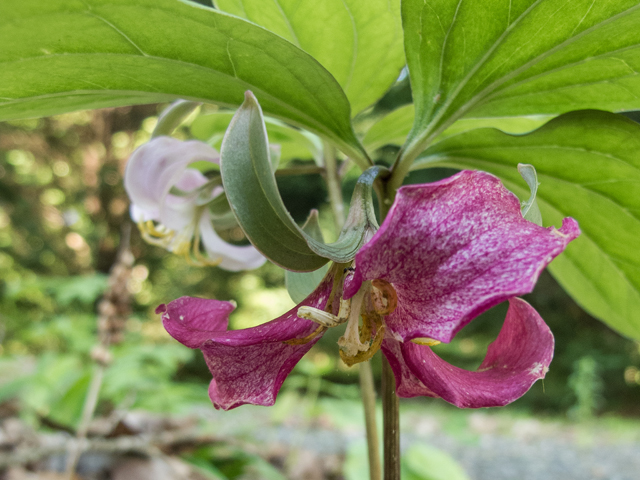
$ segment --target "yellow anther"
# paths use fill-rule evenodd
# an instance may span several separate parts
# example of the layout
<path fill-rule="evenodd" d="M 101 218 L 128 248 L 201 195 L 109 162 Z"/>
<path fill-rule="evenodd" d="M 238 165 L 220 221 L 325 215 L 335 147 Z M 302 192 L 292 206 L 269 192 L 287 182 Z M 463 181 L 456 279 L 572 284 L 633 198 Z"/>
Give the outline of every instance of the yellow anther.
<path fill-rule="evenodd" d="M 434 346 L 439 344 L 442 342 L 428 337 L 419 337 L 411 340 L 414 343 L 420 345 Z"/>
<path fill-rule="evenodd" d="M 167 228 L 161 224 L 155 224 L 152 220 L 138 222 L 138 227 L 144 240 L 151 244 L 165 248 L 184 258 L 187 263 L 192 266 L 217 266 L 222 262 L 222 258 L 211 259 L 202 254 L 200 247 L 200 239 L 199 230 L 197 224 L 192 230 L 188 228 L 178 234 L 173 230 Z"/>

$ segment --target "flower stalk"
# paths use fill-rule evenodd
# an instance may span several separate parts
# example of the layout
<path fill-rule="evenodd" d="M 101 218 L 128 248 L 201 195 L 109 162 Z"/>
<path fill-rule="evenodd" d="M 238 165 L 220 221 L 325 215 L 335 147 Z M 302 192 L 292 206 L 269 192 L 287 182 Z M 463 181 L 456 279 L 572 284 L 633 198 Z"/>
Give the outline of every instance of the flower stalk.
<path fill-rule="evenodd" d="M 364 361 L 359 364 L 360 389 L 364 412 L 369 464 L 369 480 L 381 480 L 381 465 L 379 451 L 379 443 L 375 409 L 376 403 L 376 394 L 370 361 Z M 341 231 L 345 221 L 344 206 L 342 194 L 340 173 L 337 167 L 336 150 L 330 145 L 324 142 L 324 175 L 329 195 L 329 199 L 337 232 Z"/>
<path fill-rule="evenodd" d="M 396 393 L 395 377 L 387 358 L 383 354 L 382 359 L 382 372 L 381 389 L 383 416 L 383 458 L 384 480 L 400 480 L 400 439 L 399 416 L 399 398 Z M 378 178 L 378 193 L 380 217 L 380 223 L 384 222 L 395 197 L 395 188 L 389 184 L 390 177 L 384 179 Z"/>

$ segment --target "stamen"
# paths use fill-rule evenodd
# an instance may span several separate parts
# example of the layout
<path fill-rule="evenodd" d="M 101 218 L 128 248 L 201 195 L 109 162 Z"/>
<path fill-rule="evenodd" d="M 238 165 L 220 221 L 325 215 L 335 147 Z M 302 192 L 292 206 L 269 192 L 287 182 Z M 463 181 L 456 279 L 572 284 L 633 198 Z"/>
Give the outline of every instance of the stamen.
<path fill-rule="evenodd" d="M 437 345 L 441 343 L 442 342 L 428 337 L 419 337 L 411 340 L 410 341 L 416 344 L 421 345 L 433 346 Z"/>
<path fill-rule="evenodd" d="M 341 319 L 340 317 L 320 309 L 308 306 L 302 306 L 298 308 L 297 315 L 298 317 L 310 320 L 326 328 L 333 327 L 344 323 L 345 319 Z"/>
<path fill-rule="evenodd" d="M 349 315 L 347 327 L 344 335 L 338 340 L 338 344 L 347 356 L 352 357 L 356 356 L 359 352 L 369 350 L 369 345 L 365 344 L 360 341 L 359 324 L 360 313 L 364 298 L 367 288 L 361 288 L 351 300 L 352 301 L 351 308 Z"/>
<path fill-rule="evenodd" d="M 373 322 L 369 315 L 363 315 L 363 327 L 366 323 L 369 332 L 371 332 L 371 324 L 375 322 L 376 329 L 376 333 L 374 338 L 369 347 L 366 351 L 362 351 L 353 356 L 348 356 L 342 349 L 339 351 L 342 361 L 348 366 L 352 366 L 357 363 L 367 361 L 372 358 L 375 353 L 380 349 L 382 341 L 383 341 L 386 327 L 381 317 L 373 314 Z"/>
<path fill-rule="evenodd" d="M 397 298 L 397 294 L 393 286 L 387 281 L 380 279 L 376 279 L 371 282 L 373 287 L 371 292 L 373 305 L 376 312 L 380 315 L 387 315 L 393 312 L 397 307 L 398 300 Z"/>
<path fill-rule="evenodd" d="M 306 344 L 320 334 L 328 329 L 320 324 L 317 329 L 310 334 L 305 337 L 301 338 L 296 338 L 282 342 L 289 345 L 299 345 Z"/>

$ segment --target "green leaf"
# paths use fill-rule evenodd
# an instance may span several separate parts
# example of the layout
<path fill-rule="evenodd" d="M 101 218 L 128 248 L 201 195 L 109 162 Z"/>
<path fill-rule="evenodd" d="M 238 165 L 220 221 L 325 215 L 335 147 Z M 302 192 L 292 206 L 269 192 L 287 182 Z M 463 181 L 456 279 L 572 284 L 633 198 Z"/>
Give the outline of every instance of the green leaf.
<path fill-rule="evenodd" d="M 416 480 L 469 480 L 470 478 L 461 466 L 448 454 L 441 450 L 429 445 L 416 443 L 409 448 L 402 456 L 402 465 L 407 474 Z"/>
<path fill-rule="evenodd" d="M 80 420 L 92 377 L 91 371 L 86 371 L 83 375 L 66 390 L 62 396 L 50 405 L 51 409 L 49 415 L 49 417 L 60 424 L 75 428 Z"/>
<path fill-rule="evenodd" d="M 276 1 L 252 0 L 215 0 L 216 6 L 222 10 L 250 20 L 285 38 L 307 52 L 320 62 L 336 78 L 347 94 L 354 115 L 377 101 L 395 81 L 405 63 L 403 47 L 399 0 L 280 0 Z"/>
<path fill-rule="evenodd" d="M 212 9 L 176 0 L 86 0 L 26 0 L 19 2 L 0 2 L 0 119 L 7 119 L 49 115 L 75 110 L 169 101 L 177 98 L 235 106 L 242 103 L 244 90 L 252 89 L 270 114 L 306 128 L 333 141 L 348 154 L 362 159 L 363 153 L 350 124 L 350 105 L 344 93 L 332 75 L 307 53 L 276 35 L 248 22 Z"/>
<path fill-rule="evenodd" d="M 531 193 L 529 199 L 522 202 L 521 208 L 523 217 L 528 220 L 542 227 L 542 220 L 541 213 L 537 204 L 536 199 L 537 192 L 539 185 L 535 168 L 531 165 L 527 164 L 518 164 L 517 167 L 518 171 L 527 184 Z"/>
<path fill-rule="evenodd" d="M 520 0 L 516 2 L 503 0 L 463 1 L 438 0 L 427 2 L 420 0 L 404 0 L 402 14 L 405 33 L 405 47 L 416 109 L 416 121 L 410 137 L 407 157 L 411 158 L 422 150 L 455 119 L 465 115 L 474 117 L 531 115 L 544 114 L 556 115 L 573 110 L 592 108 L 617 111 L 640 109 L 640 28 L 640 3 L 636 0 Z"/>
<path fill-rule="evenodd" d="M 322 161 L 322 147 L 320 139 L 316 136 L 307 132 L 292 128 L 276 120 L 266 117 L 265 122 L 270 143 L 281 145 L 280 158 L 282 164 L 286 164 L 289 160 L 313 158 L 317 163 Z M 209 142 L 218 148 L 224 134 L 233 116 L 233 112 L 217 112 L 211 114 L 201 115 L 194 120 L 191 125 L 191 131 L 195 138 Z"/>
<path fill-rule="evenodd" d="M 640 251 L 638 247 L 640 236 L 640 126 L 622 116 L 598 111 L 571 112 L 555 119 L 533 133 L 523 136 L 511 136 L 492 129 L 473 130 L 444 140 L 430 147 L 414 167 L 445 166 L 485 170 L 499 176 L 507 187 L 523 199 L 529 196 L 516 169 L 518 161 L 535 165 L 540 183 L 537 200 L 545 222 L 559 227 L 563 217 L 570 216 L 578 220 L 582 233 L 550 266 L 551 272 L 563 287 L 583 308 L 621 333 L 640 340 Z"/>
<path fill-rule="evenodd" d="M 361 175 L 354 190 L 349 216 L 337 241 L 328 245 L 309 236 L 296 224 L 286 209 L 279 194 L 270 161 L 267 135 L 260 105 L 251 92 L 247 92 L 245 101 L 234 117 L 223 140 L 221 151 L 221 168 L 224 187 L 231 207 L 247 237 L 259 251 L 276 264 L 290 270 L 299 271 L 313 271 L 325 264 L 328 259 L 341 263 L 351 261 L 364 241 L 365 233 L 376 226 L 371 197 L 371 187 L 379 171 L 379 167 L 373 167 Z"/>
<path fill-rule="evenodd" d="M 363 144 L 368 151 L 373 151 L 387 144 L 400 145 L 404 144 L 413 125 L 415 116 L 414 105 L 410 104 L 394 110 L 374 123 L 369 129 L 363 139 Z M 478 128 L 489 127 L 497 128 L 507 133 L 519 134 L 529 132 L 539 127 L 550 120 L 553 116 L 543 115 L 536 116 L 510 117 L 464 118 L 458 120 L 438 136 L 437 140 L 465 131 Z"/>

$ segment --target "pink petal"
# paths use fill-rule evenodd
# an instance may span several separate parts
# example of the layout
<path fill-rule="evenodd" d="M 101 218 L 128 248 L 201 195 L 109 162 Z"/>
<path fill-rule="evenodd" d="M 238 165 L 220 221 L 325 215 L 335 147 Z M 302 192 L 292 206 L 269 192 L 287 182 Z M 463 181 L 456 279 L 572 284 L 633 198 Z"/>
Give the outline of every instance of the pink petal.
<path fill-rule="evenodd" d="M 318 328 L 316 323 L 296 317 L 299 306 L 308 305 L 317 308 L 324 308 L 329 298 L 333 280 L 330 274 L 306 300 L 280 317 L 265 324 L 244 330 L 224 331 L 220 328 L 225 326 L 230 312 L 229 302 L 183 297 L 159 308 L 165 328 L 175 339 L 192 348 L 199 348 L 203 353 L 207 364 L 213 376 L 209 389 L 209 395 L 215 407 L 228 410 L 244 404 L 273 405 L 277 394 L 284 380 L 304 354 L 317 342 L 321 335 L 302 345 L 291 345 L 283 342 L 297 338 L 304 338 Z"/>
<path fill-rule="evenodd" d="M 496 340 L 489 347 L 486 357 L 476 372 L 466 371 L 449 364 L 436 355 L 429 347 L 414 344 L 410 342 L 402 343 L 395 340 L 385 340 L 383 350 L 392 365 L 399 387 L 397 392 L 399 396 L 407 397 L 425 395 L 425 390 L 461 408 L 476 408 L 506 405 L 520 397 L 540 378 L 544 378 L 553 357 L 554 340 L 551 332 L 537 312 L 524 300 L 517 298 L 509 299 L 510 304 L 504 325 Z"/>
<path fill-rule="evenodd" d="M 130 157 L 125 171 L 124 182 L 125 188 L 131 200 L 138 208 L 147 212 L 160 212 L 164 206 L 165 200 L 171 188 L 181 181 L 191 184 L 182 177 L 189 164 L 199 160 L 219 163 L 219 155 L 217 151 L 205 143 L 197 141 L 183 141 L 168 137 L 157 137 L 137 149 Z"/>
<path fill-rule="evenodd" d="M 351 293 L 360 281 L 380 278 L 392 283 L 398 295 L 398 308 L 386 318 L 388 328 L 399 341 L 425 336 L 448 343 L 460 329 L 479 314 L 509 298 L 531 292 L 540 273 L 553 258 L 562 252 L 568 243 L 579 235 L 577 221 L 565 218 L 561 229 L 539 227 L 521 216 L 519 200 L 501 184 L 498 178 L 483 172 L 463 171 L 445 180 L 431 184 L 406 186 L 399 189 L 395 202 L 381 228 L 356 256 L 356 273 L 347 293 Z"/>

